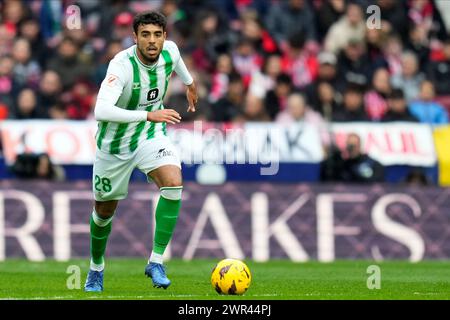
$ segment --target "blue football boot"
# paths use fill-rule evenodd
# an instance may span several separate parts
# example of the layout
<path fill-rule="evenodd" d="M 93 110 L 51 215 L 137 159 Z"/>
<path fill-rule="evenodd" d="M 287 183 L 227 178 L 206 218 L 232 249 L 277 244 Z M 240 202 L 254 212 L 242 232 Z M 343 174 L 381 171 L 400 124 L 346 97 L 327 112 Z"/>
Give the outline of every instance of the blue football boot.
<path fill-rule="evenodd" d="M 146 275 L 152 279 L 153 285 L 154 287 L 167 289 L 171 283 L 171 281 L 167 278 L 165 270 L 165 268 L 162 264 L 151 262 L 146 266 L 145 271 L 145 275 Z"/>
<path fill-rule="evenodd" d="M 102 292 L 103 290 L 103 271 L 98 271 L 90 270 L 88 274 L 87 279 L 85 284 L 85 288 L 84 288 L 86 292 Z"/>

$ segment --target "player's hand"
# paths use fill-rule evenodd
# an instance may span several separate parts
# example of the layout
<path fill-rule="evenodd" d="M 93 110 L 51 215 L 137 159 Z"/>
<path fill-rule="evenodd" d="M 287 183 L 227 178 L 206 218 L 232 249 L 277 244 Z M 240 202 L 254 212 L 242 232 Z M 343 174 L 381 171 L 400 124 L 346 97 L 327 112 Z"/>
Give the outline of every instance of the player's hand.
<path fill-rule="evenodd" d="M 172 109 L 164 109 L 162 110 L 158 110 L 150 112 L 147 113 L 147 121 L 156 122 L 154 123 L 166 122 L 171 124 L 175 124 L 180 122 L 181 121 L 181 117 L 178 112 Z"/>
<path fill-rule="evenodd" d="M 196 88 L 194 82 L 192 84 L 188 86 L 186 93 L 187 98 L 189 106 L 188 107 L 187 111 L 190 112 L 194 112 L 196 111 L 195 107 L 197 103 L 198 99 Z"/>

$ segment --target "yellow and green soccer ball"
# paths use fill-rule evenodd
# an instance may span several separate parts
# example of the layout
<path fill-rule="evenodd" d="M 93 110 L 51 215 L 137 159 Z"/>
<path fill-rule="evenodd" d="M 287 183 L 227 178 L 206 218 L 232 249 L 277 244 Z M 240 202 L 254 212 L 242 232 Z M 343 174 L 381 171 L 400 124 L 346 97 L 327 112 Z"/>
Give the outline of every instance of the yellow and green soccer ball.
<path fill-rule="evenodd" d="M 245 293 L 248 289 L 250 285 L 251 281 L 251 274 L 249 269 L 245 263 L 239 260 L 235 259 L 223 259 L 213 268 L 211 276 L 211 283 L 214 288 L 219 294 L 232 295 L 241 295 Z"/>

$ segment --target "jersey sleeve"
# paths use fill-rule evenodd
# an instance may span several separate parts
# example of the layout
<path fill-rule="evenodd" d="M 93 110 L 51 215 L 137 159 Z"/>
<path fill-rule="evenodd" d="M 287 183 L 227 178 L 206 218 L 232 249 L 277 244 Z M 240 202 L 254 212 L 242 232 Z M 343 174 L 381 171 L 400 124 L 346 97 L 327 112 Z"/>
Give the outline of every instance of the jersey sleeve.
<path fill-rule="evenodd" d="M 190 85 L 193 83 L 193 79 L 186 66 L 182 58 L 179 50 L 175 43 L 171 42 L 170 44 L 170 48 L 172 51 L 176 59 L 175 58 L 174 70 L 176 73 L 181 79 L 185 85 Z"/>
<path fill-rule="evenodd" d="M 109 64 L 106 76 L 102 83 L 98 94 L 94 112 L 96 121 L 104 121 L 124 123 L 147 121 L 147 111 L 131 110 L 127 110 L 116 106 L 116 104 L 122 94 L 127 82 L 131 81 L 129 73 L 127 73 L 123 65 L 113 59 Z"/>
<path fill-rule="evenodd" d="M 188 70 L 183 60 L 180 55 L 180 57 L 179 59 L 174 69 L 174 70 L 181 79 L 185 85 L 190 85 L 193 83 L 193 79 Z"/>

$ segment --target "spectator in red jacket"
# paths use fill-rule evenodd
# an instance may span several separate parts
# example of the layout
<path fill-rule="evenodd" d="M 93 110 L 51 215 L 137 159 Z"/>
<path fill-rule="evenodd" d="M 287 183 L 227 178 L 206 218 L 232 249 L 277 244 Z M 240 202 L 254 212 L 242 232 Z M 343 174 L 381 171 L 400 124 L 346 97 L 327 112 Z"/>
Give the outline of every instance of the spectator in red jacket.
<path fill-rule="evenodd" d="M 69 119 L 80 120 L 86 119 L 91 112 L 91 110 L 94 105 L 93 94 L 91 86 L 88 82 L 82 81 L 77 81 L 74 85 L 68 95 L 69 100 L 66 107 Z"/>
<path fill-rule="evenodd" d="M 383 68 L 378 68 L 374 73 L 372 79 L 372 89 L 366 92 L 364 98 L 365 102 L 366 112 L 370 119 L 374 121 L 379 121 L 387 111 L 387 98 L 391 91 L 390 76 L 388 70 Z"/>
<path fill-rule="evenodd" d="M 248 87 L 250 83 L 251 77 L 255 72 L 260 71 L 263 63 L 263 59 L 261 55 L 256 51 L 253 43 L 250 39 L 246 38 L 241 38 L 235 49 L 232 53 L 232 58 L 233 64 L 236 70 L 242 77 L 245 88 L 249 88 Z"/>
<path fill-rule="evenodd" d="M 294 87 L 300 89 L 305 87 L 314 81 L 317 76 L 319 64 L 315 54 L 311 54 L 310 51 L 305 48 L 305 37 L 303 33 L 296 33 L 289 37 L 287 49 L 284 50 L 282 60 L 282 68 L 283 72 L 288 74 L 291 76 Z"/>
<path fill-rule="evenodd" d="M 442 61 L 432 62 L 429 67 L 428 72 L 428 77 L 435 85 L 437 95 L 450 95 L 450 38 L 445 41 L 443 50 L 443 54 L 444 58 Z"/>
<path fill-rule="evenodd" d="M 208 99 L 210 103 L 215 103 L 225 95 L 228 89 L 229 77 L 231 73 L 235 72 L 231 57 L 229 54 L 224 53 L 224 54 L 219 55 L 217 60 L 215 69 L 211 77 L 211 88 L 209 94 Z"/>

